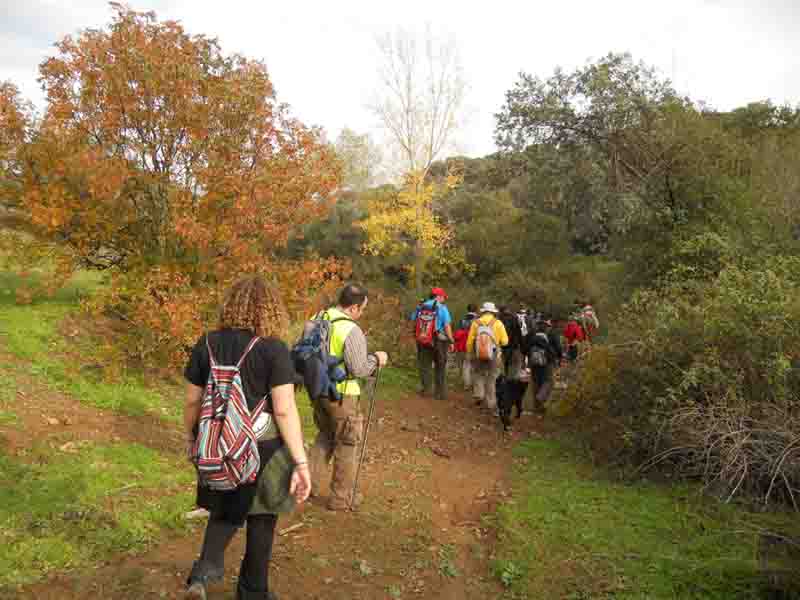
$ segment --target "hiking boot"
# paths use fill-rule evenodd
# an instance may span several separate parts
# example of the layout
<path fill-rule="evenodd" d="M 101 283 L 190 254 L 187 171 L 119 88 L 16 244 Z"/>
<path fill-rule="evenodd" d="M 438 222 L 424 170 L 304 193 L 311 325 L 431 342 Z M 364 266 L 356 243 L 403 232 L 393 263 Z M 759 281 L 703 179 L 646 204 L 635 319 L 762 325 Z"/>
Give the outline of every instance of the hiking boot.
<path fill-rule="evenodd" d="M 190 586 L 194 583 L 199 582 L 206 586 L 210 582 L 218 582 L 224 580 L 224 567 L 214 565 L 206 561 L 197 560 L 193 562 L 192 568 L 186 582 L 186 586 Z"/>
<path fill-rule="evenodd" d="M 351 506 L 341 500 L 331 498 L 325 507 L 330 511 L 345 511 L 350 510 L 355 512 L 359 510 L 364 498 L 362 493 L 357 493 L 354 501 Z"/>
<path fill-rule="evenodd" d="M 187 588 L 184 594 L 184 598 L 187 600 L 207 600 L 207 589 L 205 581 L 199 579 L 192 582 Z"/>

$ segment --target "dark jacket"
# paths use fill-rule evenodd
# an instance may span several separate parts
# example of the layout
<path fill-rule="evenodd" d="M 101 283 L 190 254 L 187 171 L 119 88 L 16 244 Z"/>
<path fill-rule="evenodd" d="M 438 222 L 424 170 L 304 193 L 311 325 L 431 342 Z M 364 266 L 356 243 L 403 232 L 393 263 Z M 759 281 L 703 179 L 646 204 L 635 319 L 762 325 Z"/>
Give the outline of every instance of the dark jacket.
<path fill-rule="evenodd" d="M 563 357 L 563 350 L 560 341 L 560 336 L 552 331 L 547 332 L 537 332 L 530 336 L 526 354 L 530 352 L 533 347 L 544 349 L 549 363 L 551 365 L 559 363 Z M 545 333 L 547 337 L 547 341 L 544 340 L 541 335 L 537 335 L 537 333 Z"/>
<path fill-rule="evenodd" d="M 505 327 L 509 340 L 509 344 L 503 350 L 511 350 L 521 348 L 522 339 L 521 330 L 516 315 L 510 312 L 503 312 L 498 315 L 498 317 Z"/>

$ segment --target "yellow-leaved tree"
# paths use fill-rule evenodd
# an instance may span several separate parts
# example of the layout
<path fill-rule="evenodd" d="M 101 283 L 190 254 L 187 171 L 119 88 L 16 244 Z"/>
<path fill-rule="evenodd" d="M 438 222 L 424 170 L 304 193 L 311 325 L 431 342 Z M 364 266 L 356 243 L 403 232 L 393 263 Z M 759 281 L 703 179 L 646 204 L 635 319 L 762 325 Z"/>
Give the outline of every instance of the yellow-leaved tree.
<path fill-rule="evenodd" d="M 451 172 L 441 181 L 433 181 L 421 171 L 413 171 L 405 176 L 404 184 L 399 192 L 390 195 L 378 194 L 368 200 L 368 218 L 356 224 L 368 235 L 363 250 L 368 254 L 391 257 L 406 256 L 410 259 L 405 268 L 417 283 L 417 293 L 420 294 L 421 275 L 427 270 L 432 270 L 438 276 L 443 276 L 442 264 L 460 272 L 470 270 L 465 254 L 453 245 L 454 237 L 452 229 L 439 218 L 434 211 L 434 204 L 460 183 L 461 176 Z"/>

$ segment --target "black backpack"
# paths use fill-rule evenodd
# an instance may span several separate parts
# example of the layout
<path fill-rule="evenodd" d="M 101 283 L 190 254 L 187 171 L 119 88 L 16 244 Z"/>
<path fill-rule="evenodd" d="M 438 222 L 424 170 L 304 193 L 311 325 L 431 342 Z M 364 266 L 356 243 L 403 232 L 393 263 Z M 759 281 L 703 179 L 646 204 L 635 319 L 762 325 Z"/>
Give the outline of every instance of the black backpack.
<path fill-rule="evenodd" d="M 531 345 L 528 355 L 528 362 L 530 367 L 542 367 L 547 366 L 553 353 L 548 336 L 543 332 L 537 332 L 532 336 Z"/>

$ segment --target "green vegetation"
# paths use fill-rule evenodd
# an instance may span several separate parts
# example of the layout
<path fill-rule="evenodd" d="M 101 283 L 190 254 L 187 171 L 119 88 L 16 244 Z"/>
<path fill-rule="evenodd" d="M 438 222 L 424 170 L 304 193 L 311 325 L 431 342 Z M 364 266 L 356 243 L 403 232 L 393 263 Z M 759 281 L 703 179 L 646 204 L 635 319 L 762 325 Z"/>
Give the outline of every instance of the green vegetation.
<path fill-rule="evenodd" d="M 722 505 L 702 497 L 696 487 L 663 485 L 644 482 L 629 484 L 610 480 L 586 462 L 576 458 L 575 449 L 563 442 L 531 439 L 516 448 L 515 499 L 500 506 L 497 516 L 499 545 L 493 571 L 507 589 L 510 598 L 539 598 L 690 599 L 759 598 L 765 575 L 759 571 L 758 549 L 760 533 L 780 529 L 798 532 L 792 517 L 750 513 L 734 505 Z"/>
<path fill-rule="evenodd" d="M 96 445 L 78 442 L 63 450 L 39 442 L 22 456 L 0 455 L 0 588 L 35 581 L 52 571 L 85 566 L 116 552 L 141 550 L 161 537 L 163 530 L 184 527 L 181 516 L 192 504 L 194 472 L 176 456 L 168 456 L 135 444 Z M 0 272 L 0 340 L 2 351 L 21 359 L 5 366 L 12 382 L 0 391 L 0 425 L 18 427 L 14 406 L 18 385 L 13 383 L 15 371 L 74 398 L 87 405 L 130 415 L 152 414 L 177 422 L 181 408 L 180 397 L 164 395 L 144 386 L 142 377 L 127 374 L 117 382 L 104 381 L 99 374 L 87 372 L 86 365 L 92 365 L 94 340 L 82 333 L 68 341 L 61 330 L 65 317 L 77 314 L 79 305 L 100 283 L 92 273 L 80 273 L 54 295 L 43 294 L 39 288 L 41 275 L 33 274 L 27 277 L 8 271 Z M 18 289 L 35 291 L 27 297 L 28 304 L 15 304 Z"/>
<path fill-rule="evenodd" d="M 31 364 L 25 368 L 45 384 L 70 395 L 87 405 L 131 415 L 154 414 L 177 422 L 181 408 L 180 395 L 168 396 L 145 386 L 141 375 L 126 374 L 121 381 L 109 382 L 92 373 L 98 340 L 82 338 L 69 343 L 58 329 L 66 316 L 78 310 L 78 303 L 100 284 L 94 273 L 80 272 L 64 287 L 51 296 L 41 293 L 34 296 L 28 304 L 17 305 L 14 300 L 19 287 L 34 285 L 40 276 L 32 275 L 26 278 L 11 272 L 0 272 L 0 285 L 5 291 L 0 297 L 0 338 L 4 350 Z M 74 362 L 75 350 L 80 350 L 80 365 Z"/>
<path fill-rule="evenodd" d="M 35 459 L 22 462 L 0 453 L 0 528 L 2 535 L 0 546 L 0 587 L 34 581 L 54 570 L 84 566 L 115 552 L 140 549 L 160 536 L 163 528 L 182 528 L 181 516 L 191 504 L 194 476 L 191 468 L 173 457 L 167 458 L 150 449 L 134 444 L 88 445 L 76 448 L 75 453 L 58 453 L 48 447 L 35 447 Z"/>

